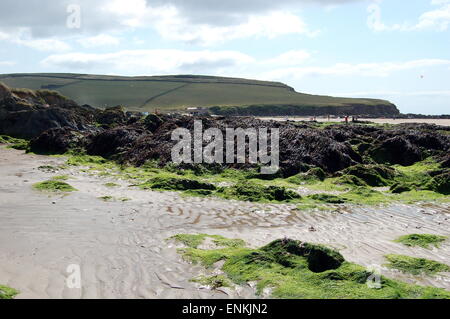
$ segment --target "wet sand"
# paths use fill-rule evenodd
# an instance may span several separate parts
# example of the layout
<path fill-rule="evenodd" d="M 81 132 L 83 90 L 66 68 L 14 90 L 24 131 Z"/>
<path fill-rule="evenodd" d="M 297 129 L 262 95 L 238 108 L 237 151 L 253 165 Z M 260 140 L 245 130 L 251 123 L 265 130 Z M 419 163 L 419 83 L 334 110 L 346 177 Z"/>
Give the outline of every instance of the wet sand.
<path fill-rule="evenodd" d="M 225 288 L 214 291 L 203 289 L 189 280 L 194 277 L 207 272 L 201 267 L 188 264 L 175 252 L 178 246 L 165 239 L 178 233 L 204 233 L 221 235 L 231 238 L 243 238 L 255 248 L 286 236 L 300 240 L 330 245 L 340 250 L 346 259 L 366 266 L 385 264 L 383 254 L 394 253 L 424 257 L 450 264 L 450 242 L 444 243 L 440 249 L 409 248 L 391 241 L 399 236 L 412 233 L 429 233 L 450 236 L 450 206 L 423 206 L 394 205 L 382 208 L 372 207 L 368 208 L 337 206 L 333 211 L 299 212 L 294 205 L 258 204 L 209 198 L 182 197 L 178 193 L 145 191 L 130 186 L 127 182 L 104 177 L 92 176 L 75 168 L 54 172 L 37 169 L 44 165 L 56 166 L 65 162 L 64 158 L 56 158 L 24 154 L 20 151 L 0 147 L 0 282 L 21 291 L 17 298 L 254 298 L 254 288 L 247 286 L 236 289 Z M 69 175 L 68 183 L 79 190 L 68 195 L 50 195 L 33 190 L 31 185 L 59 175 Z M 414 277 L 383 268 L 382 274 L 412 282 L 450 289 L 450 273 L 443 273 L 438 277 Z M 82 289 L 69 289 L 66 284 L 67 266 L 77 263 L 81 267 Z M 128 197 L 130 201 L 103 202 L 100 196 Z M 120 184 L 118 188 L 108 188 L 104 184 L 110 182 Z M 311 232 L 312 225 L 317 231 Z"/>
<path fill-rule="evenodd" d="M 413 123 L 417 123 L 434 124 L 442 126 L 450 126 L 450 119 L 404 119 L 382 118 L 377 118 L 375 119 L 359 119 L 362 121 L 369 121 L 374 123 L 383 124 L 392 124 Z M 311 117 L 261 117 L 259 119 L 265 120 L 286 121 L 287 118 L 291 121 L 311 121 Z M 330 122 L 344 122 L 344 118 L 331 118 L 329 121 L 328 118 L 317 117 L 315 121 L 323 123 Z"/>

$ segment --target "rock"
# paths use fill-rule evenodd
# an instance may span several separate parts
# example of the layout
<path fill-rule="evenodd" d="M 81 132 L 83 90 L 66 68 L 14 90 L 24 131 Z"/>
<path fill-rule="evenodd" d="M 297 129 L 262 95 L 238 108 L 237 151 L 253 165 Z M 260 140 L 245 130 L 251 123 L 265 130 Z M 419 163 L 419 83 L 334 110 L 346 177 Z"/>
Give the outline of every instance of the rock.
<path fill-rule="evenodd" d="M 392 180 L 396 175 L 396 171 L 393 169 L 383 165 L 357 165 L 342 171 L 342 174 L 351 175 L 355 176 L 360 179 L 370 186 L 376 187 L 389 186 Z"/>
<path fill-rule="evenodd" d="M 338 252 L 332 249 L 319 245 L 311 244 L 289 239 L 281 239 L 273 242 L 260 249 L 275 255 L 281 257 L 287 253 L 307 258 L 308 268 L 312 271 L 318 273 L 339 268 L 345 260 L 343 256 Z"/>
<path fill-rule="evenodd" d="M 46 131 L 30 142 L 30 150 L 35 153 L 40 154 L 62 154 L 67 152 L 70 150 L 82 147 L 84 142 L 85 135 L 76 130 L 66 127 L 62 128 L 57 128 L 51 129 Z"/>
<path fill-rule="evenodd" d="M 412 187 L 410 185 L 402 183 L 396 183 L 390 187 L 390 191 L 395 194 L 398 194 L 411 191 L 412 189 Z"/>
<path fill-rule="evenodd" d="M 163 121 L 160 116 L 154 114 L 150 114 L 145 118 L 144 123 L 145 126 L 149 131 L 154 132 L 160 127 L 163 122 Z"/>
<path fill-rule="evenodd" d="M 312 194 L 314 195 L 309 195 L 308 198 L 310 198 L 313 200 L 314 200 L 325 203 L 334 204 L 341 204 L 345 203 L 345 200 L 337 196 L 328 194 Z"/>
<path fill-rule="evenodd" d="M 113 107 L 110 107 L 100 111 L 96 114 L 96 122 L 102 125 L 106 128 L 111 128 L 113 127 L 127 124 L 128 118 L 126 114 L 125 109 L 123 106 L 117 106 Z"/>
<path fill-rule="evenodd" d="M 4 84 L 5 83 L 0 82 L 0 102 L 6 99 L 11 98 L 12 94 L 10 88 Z"/>
<path fill-rule="evenodd" d="M 371 151 L 370 152 L 371 157 L 378 163 L 383 164 L 392 164 L 390 165 L 399 164 L 405 166 L 413 165 L 415 163 L 424 159 L 420 150 L 417 146 L 412 144 L 408 139 L 403 136 L 395 136 L 397 137 L 390 138 L 383 142 L 382 144 Z"/>
<path fill-rule="evenodd" d="M 83 131 L 90 129 L 89 121 L 83 116 L 73 111 L 61 108 L 44 108 L 42 109 L 31 109 L 26 111 L 10 112 L 0 117 L 0 132 L 3 134 L 28 139 L 36 137 L 47 130 L 57 128 L 67 127 L 73 130 Z"/>
<path fill-rule="evenodd" d="M 308 164 L 322 168 L 326 172 L 333 173 L 358 163 L 362 162 L 362 158 L 355 152 L 349 144 L 337 142 L 330 137 L 315 129 L 296 129 L 288 127 L 281 130 L 280 137 L 280 158 L 283 174 L 285 177 L 294 175 L 298 173 L 304 164 Z"/>
<path fill-rule="evenodd" d="M 28 139 L 34 138 L 49 129 L 67 127 L 73 130 L 83 131 L 93 127 L 93 121 L 96 110 L 80 107 L 74 102 L 61 96 L 59 93 L 51 91 L 35 91 L 23 89 L 13 89 L 8 92 L 5 86 L 1 86 L 1 95 L 6 98 L 0 101 L 0 134 L 3 134 Z"/>
<path fill-rule="evenodd" d="M 214 190 L 217 188 L 212 184 L 208 183 L 190 179 L 182 178 L 173 178 L 157 177 L 148 181 L 145 185 L 152 189 L 175 190 L 179 191 L 194 190 Z"/>
<path fill-rule="evenodd" d="M 450 168 L 450 155 L 446 155 L 448 156 L 441 162 L 441 166 L 445 168 Z"/>
<path fill-rule="evenodd" d="M 447 171 L 443 173 L 435 176 L 434 176 L 430 182 L 425 186 L 425 189 L 440 193 L 446 195 L 450 195 L 450 171 Z"/>
<path fill-rule="evenodd" d="M 368 184 L 360 178 L 353 175 L 344 175 L 340 177 L 335 181 L 335 184 L 342 185 L 360 186 L 365 187 L 363 186 L 368 186 Z"/>
<path fill-rule="evenodd" d="M 90 142 L 87 146 L 87 154 L 92 155 L 102 156 L 107 158 L 111 156 L 122 152 L 129 149 L 134 142 L 146 132 L 144 129 L 136 127 L 120 127 L 104 131 L 92 137 Z"/>

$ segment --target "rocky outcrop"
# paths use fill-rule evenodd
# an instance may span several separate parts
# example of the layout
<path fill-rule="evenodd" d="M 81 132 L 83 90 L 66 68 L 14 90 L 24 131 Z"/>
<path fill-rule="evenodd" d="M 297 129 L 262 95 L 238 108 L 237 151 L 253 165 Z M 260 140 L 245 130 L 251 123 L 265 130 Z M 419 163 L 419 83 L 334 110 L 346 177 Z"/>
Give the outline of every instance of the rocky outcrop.
<path fill-rule="evenodd" d="M 46 131 L 30 142 L 30 150 L 35 153 L 42 154 L 62 154 L 67 152 L 70 150 L 80 149 L 85 146 L 87 134 L 82 134 L 79 130 L 75 130 L 67 127 L 63 127 L 61 128 L 54 128 Z"/>
<path fill-rule="evenodd" d="M 410 165 L 432 156 L 441 163 L 444 168 L 449 166 L 450 137 L 447 133 L 450 128 L 431 125 L 406 124 L 389 127 L 356 124 L 323 126 L 312 123 L 297 123 L 270 121 L 264 121 L 248 117 L 196 117 L 176 115 L 150 115 L 141 121 L 139 114 L 130 114 L 121 107 L 99 110 L 86 106 L 80 106 L 55 92 L 47 91 L 13 90 L 0 84 L 0 134 L 33 139 L 30 146 L 32 151 L 39 153 L 63 153 L 75 148 L 91 155 L 99 155 L 139 167 L 150 160 L 155 160 L 164 165 L 172 163 L 172 149 L 177 142 L 172 141 L 172 132 L 178 128 L 184 128 L 193 133 L 195 121 L 201 121 L 204 131 L 211 128 L 217 128 L 226 137 L 228 128 L 255 129 L 278 128 L 280 133 L 279 155 L 280 165 L 279 175 L 286 177 L 308 172 L 313 168 L 323 170 L 324 174 L 338 176 L 347 184 L 352 177 L 360 184 L 391 186 L 382 179 L 389 179 L 382 174 L 386 173 L 381 164 L 393 164 Z M 229 163 L 216 166 L 234 168 L 257 168 L 247 157 L 245 163 Z M 435 189 L 446 189 L 446 175 L 435 183 Z M 194 164 L 187 164 L 183 167 L 196 168 Z M 248 157 L 248 143 L 244 146 Z M 203 146 L 209 145 L 209 141 L 203 141 Z M 349 166 L 354 169 L 345 171 Z M 369 168 L 373 171 L 368 176 Z M 268 145 L 272 144 L 269 137 Z M 337 173 L 344 171 L 344 175 Z"/>
<path fill-rule="evenodd" d="M 64 127 L 81 131 L 91 128 L 97 111 L 92 108 L 79 106 L 74 102 L 60 95 L 59 93 L 50 91 L 38 91 L 10 89 L 4 85 L 0 85 L 0 134 L 3 134 L 27 139 L 39 136 L 42 133 L 50 129 Z"/>
<path fill-rule="evenodd" d="M 213 107 L 209 109 L 212 114 L 228 116 L 325 116 L 329 115 L 336 116 L 348 116 L 371 117 L 390 117 L 397 116 L 401 113 L 394 104 L 386 101 L 385 103 L 380 102 L 377 104 L 345 104 L 337 106 L 329 106 L 325 105 L 321 106 L 295 105 L 258 105 L 227 107 Z"/>
<path fill-rule="evenodd" d="M 89 155 L 93 155 L 102 156 L 107 158 L 125 151 L 128 150 L 137 139 L 145 133 L 145 129 L 137 127 L 118 127 L 110 130 L 106 130 L 98 134 L 93 135 L 87 145 L 86 150 Z"/>

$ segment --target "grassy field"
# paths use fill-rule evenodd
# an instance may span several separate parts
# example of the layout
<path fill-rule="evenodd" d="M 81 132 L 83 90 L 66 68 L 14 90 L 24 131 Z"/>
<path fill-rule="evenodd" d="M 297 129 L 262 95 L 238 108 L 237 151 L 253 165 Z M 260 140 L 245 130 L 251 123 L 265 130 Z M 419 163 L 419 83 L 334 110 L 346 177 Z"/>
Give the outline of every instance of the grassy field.
<path fill-rule="evenodd" d="M 55 90 L 81 104 L 87 104 L 98 107 L 104 107 L 122 105 L 133 111 L 153 111 L 157 108 L 162 111 L 173 110 L 181 110 L 190 107 L 269 105 L 288 105 L 296 107 L 339 106 L 364 105 L 372 106 L 381 105 L 390 105 L 388 101 L 369 99 L 335 98 L 336 97 L 309 95 L 295 92 L 292 88 L 282 83 L 230 78 L 226 78 L 203 76 L 167 76 L 145 77 L 126 77 L 95 75 L 65 74 L 6 74 L 0 76 L 0 81 L 11 87 L 35 89 L 50 89 Z"/>

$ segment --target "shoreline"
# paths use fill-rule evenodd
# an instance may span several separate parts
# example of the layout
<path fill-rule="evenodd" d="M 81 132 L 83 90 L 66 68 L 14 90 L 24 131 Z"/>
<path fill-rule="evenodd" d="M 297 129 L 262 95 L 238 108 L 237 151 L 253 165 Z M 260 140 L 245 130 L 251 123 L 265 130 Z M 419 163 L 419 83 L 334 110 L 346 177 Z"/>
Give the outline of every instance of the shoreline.
<path fill-rule="evenodd" d="M 78 167 L 70 167 L 56 171 L 45 171 L 37 167 L 62 165 L 65 161 L 64 157 L 39 156 L 0 147 L 0 176 L 2 180 L 1 190 L 5 194 L 0 201 L 0 282 L 21 291 L 17 298 L 131 298 L 255 298 L 254 289 L 246 285 L 237 290 L 229 289 L 207 290 L 190 281 L 194 277 L 205 273 L 203 267 L 189 264 L 177 254 L 178 246 L 166 239 L 180 233 L 205 233 L 243 239 L 253 247 L 260 246 L 288 235 L 294 239 L 328 245 L 339 250 L 347 260 L 364 266 L 377 265 L 381 266 L 387 261 L 382 257 L 387 253 L 417 255 L 443 262 L 450 260 L 450 244 L 445 242 L 439 250 L 411 248 L 392 242 L 396 237 L 411 233 L 434 233 L 450 237 L 450 208 L 449 204 L 431 205 L 415 205 L 395 204 L 379 207 L 351 206 L 325 211 L 299 211 L 294 205 L 256 203 L 201 197 L 185 197 L 178 193 L 149 191 L 131 187 L 126 181 L 85 171 Z M 31 185 L 65 173 L 69 177 L 68 182 L 79 191 L 67 195 L 51 195 L 33 190 Z M 383 269 L 383 275 L 412 283 L 450 289 L 450 273 L 441 273 L 440 277 L 414 276 Z M 65 286 L 67 275 L 66 269 L 71 264 L 80 264 L 82 273 L 83 289 L 69 289 Z M 127 196 L 129 201 L 102 201 L 99 196 Z M 117 183 L 119 187 L 112 189 L 104 185 L 109 182 Z"/>
<path fill-rule="evenodd" d="M 371 122 L 377 124 L 410 124 L 414 123 L 427 124 L 435 124 L 441 126 L 450 126 L 450 119 L 431 119 L 427 118 L 419 119 L 404 119 L 382 118 L 357 118 L 361 121 L 366 121 Z M 264 120 L 285 121 L 288 119 L 289 121 L 300 122 L 304 121 L 310 123 L 313 117 L 297 117 L 295 116 L 291 117 L 281 116 L 279 117 L 255 117 L 258 119 Z M 315 117 L 316 121 L 320 123 L 332 123 L 339 122 L 343 123 L 345 122 L 344 118 L 331 117 L 329 121 L 327 117 Z"/>

